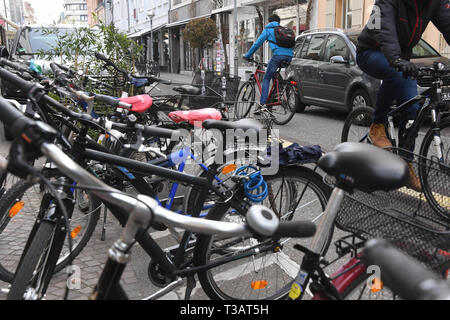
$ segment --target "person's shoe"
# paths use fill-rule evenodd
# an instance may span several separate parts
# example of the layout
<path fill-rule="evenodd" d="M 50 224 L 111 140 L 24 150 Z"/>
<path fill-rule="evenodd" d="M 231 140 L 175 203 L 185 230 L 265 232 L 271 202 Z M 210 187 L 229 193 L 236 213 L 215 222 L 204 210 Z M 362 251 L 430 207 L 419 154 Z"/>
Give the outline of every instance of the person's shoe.
<path fill-rule="evenodd" d="M 377 124 L 373 123 L 370 127 L 369 132 L 369 141 L 374 145 L 381 148 L 388 148 L 392 147 L 392 144 L 388 138 L 386 134 L 385 128 L 384 124 Z"/>
<path fill-rule="evenodd" d="M 408 184 L 410 188 L 418 192 L 422 192 L 422 188 L 421 184 L 420 179 L 416 174 L 414 170 L 413 165 L 411 162 L 408 162 L 409 172 L 409 176 Z"/>

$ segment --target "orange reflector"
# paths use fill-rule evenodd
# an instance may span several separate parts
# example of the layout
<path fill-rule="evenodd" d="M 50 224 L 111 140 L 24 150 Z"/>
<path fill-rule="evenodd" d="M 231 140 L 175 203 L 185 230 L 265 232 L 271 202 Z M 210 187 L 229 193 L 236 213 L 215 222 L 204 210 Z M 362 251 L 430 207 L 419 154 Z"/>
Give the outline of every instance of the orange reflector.
<path fill-rule="evenodd" d="M 71 235 L 72 239 L 73 239 L 78 235 L 81 230 L 81 226 L 79 225 L 73 229 L 71 233 Z"/>
<path fill-rule="evenodd" d="M 256 290 L 263 289 L 268 285 L 268 282 L 266 280 L 263 280 L 259 281 L 255 281 L 251 283 L 251 285 L 252 289 Z"/>
<path fill-rule="evenodd" d="M 110 135 L 109 134 L 105 134 L 105 139 L 109 139 L 110 137 Z"/>
<path fill-rule="evenodd" d="M 380 278 L 374 278 L 372 282 L 371 291 L 371 292 L 375 293 L 381 291 L 383 288 L 383 283 Z"/>
<path fill-rule="evenodd" d="M 24 206 L 24 202 L 22 201 L 15 203 L 14 205 L 9 211 L 9 216 L 10 218 L 14 217 L 17 213 L 19 213 Z"/>
<path fill-rule="evenodd" d="M 223 168 L 222 173 L 222 174 L 226 174 L 225 175 L 230 173 L 236 171 L 237 167 L 236 164 L 229 164 L 231 165 L 227 165 Z"/>

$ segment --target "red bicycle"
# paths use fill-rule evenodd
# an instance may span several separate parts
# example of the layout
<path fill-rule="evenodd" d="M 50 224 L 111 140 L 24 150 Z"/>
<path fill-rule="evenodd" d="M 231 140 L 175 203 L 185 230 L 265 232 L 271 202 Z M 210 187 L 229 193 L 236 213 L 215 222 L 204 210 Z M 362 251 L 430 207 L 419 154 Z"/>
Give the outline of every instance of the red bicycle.
<path fill-rule="evenodd" d="M 283 125 L 288 123 L 292 119 L 296 112 L 297 98 L 298 100 L 297 87 L 289 81 L 283 79 L 280 73 L 281 69 L 286 67 L 290 64 L 284 61 L 275 73 L 272 86 L 270 90 L 266 106 L 267 111 L 271 114 L 275 123 L 279 125 Z M 256 88 L 258 88 L 260 95 L 262 91 L 262 82 L 267 64 L 251 59 L 246 61 L 255 63 L 257 67 L 255 72 L 251 75 L 250 79 L 241 86 L 238 93 L 238 101 L 241 102 L 235 111 L 236 118 L 243 118 L 248 117 L 251 111 L 255 112 L 260 107 L 259 103 L 255 102 L 256 92 Z"/>

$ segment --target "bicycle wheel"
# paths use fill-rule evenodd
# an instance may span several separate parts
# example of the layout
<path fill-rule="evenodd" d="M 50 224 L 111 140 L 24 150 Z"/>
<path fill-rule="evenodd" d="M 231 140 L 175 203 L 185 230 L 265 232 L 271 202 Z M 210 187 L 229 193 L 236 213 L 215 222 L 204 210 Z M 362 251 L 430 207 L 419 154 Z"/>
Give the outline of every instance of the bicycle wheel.
<path fill-rule="evenodd" d="M 39 212 L 43 198 L 47 194 L 44 186 L 39 184 L 31 184 L 24 180 L 21 180 L 6 192 L 0 203 L 0 246 L 6 250 L 0 250 L 0 279 L 7 282 L 11 282 L 28 238 Z M 73 245 L 73 257 L 77 256 L 85 246 L 89 240 L 96 226 L 100 213 L 101 204 L 96 198 L 92 197 L 82 190 L 77 190 L 74 194 L 75 205 L 70 222 Z M 69 262 L 69 253 L 68 240 L 66 239 L 56 266 L 56 272 L 62 270 Z"/>
<path fill-rule="evenodd" d="M 23 257 L 23 261 L 17 269 L 14 279 L 7 297 L 8 300 L 20 300 L 24 299 L 24 294 L 33 292 L 33 298 L 41 295 L 40 288 L 41 290 L 40 280 L 42 268 L 47 259 L 48 253 L 55 231 L 56 224 L 48 221 L 42 221 L 37 230 L 35 236 L 30 243 L 30 245 L 26 253 Z M 31 282 L 35 282 L 35 289 L 27 290 Z"/>
<path fill-rule="evenodd" d="M 372 118 L 374 109 L 367 107 L 359 107 L 350 112 L 345 121 L 342 132 L 341 138 L 341 142 L 367 142 L 369 128 L 372 122 Z"/>
<path fill-rule="evenodd" d="M 300 243 L 306 246 L 310 244 L 311 239 L 293 239 L 287 238 L 278 240 L 247 238 L 238 237 L 229 239 L 220 239 L 215 236 L 200 235 L 195 248 L 194 263 L 198 266 L 216 262 L 222 259 L 229 259 L 227 263 L 197 274 L 203 289 L 209 298 L 226 300 L 233 299 L 249 299 L 253 300 L 270 299 L 282 299 L 288 294 L 293 280 L 299 271 L 299 267 L 303 254 L 293 248 L 293 244 Z M 264 177 L 268 185 L 269 195 L 262 203 L 273 210 L 283 220 L 291 220 L 296 219 L 317 221 L 324 210 L 331 190 L 322 182 L 320 176 L 308 169 L 302 167 L 284 168 L 276 175 Z M 208 219 L 242 223 L 245 218 L 237 214 L 226 204 L 216 204 L 209 212 Z M 326 252 L 332 237 L 330 232 L 329 240 L 321 251 Z M 233 260 L 237 255 L 241 257 Z"/>
<path fill-rule="evenodd" d="M 283 81 L 279 76 L 278 81 L 280 87 L 279 90 L 280 91 L 278 99 L 274 100 L 280 102 L 280 104 L 270 107 L 271 111 L 273 115 L 273 121 L 278 125 L 284 125 L 288 123 L 294 116 L 296 112 L 297 106 L 297 100 L 298 98 L 296 88 L 295 86 L 288 82 Z"/>
<path fill-rule="evenodd" d="M 237 100 L 239 103 L 235 105 L 234 112 L 234 119 L 241 119 L 247 117 L 252 109 L 255 105 L 256 88 L 254 82 L 250 81 L 246 81 L 240 88 L 237 95 L 238 99 Z"/>
<path fill-rule="evenodd" d="M 450 220 L 450 202 L 449 198 L 450 194 L 450 144 L 450 119 L 445 119 L 440 122 L 439 129 L 430 129 L 425 136 L 420 149 L 420 155 L 425 158 L 433 160 L 431 163 L 423 159 L 419 159 L 419 177 L 421 181 L 423 191 L 428 201 L 435 211 L 439 213 L 444 219 Z"/>

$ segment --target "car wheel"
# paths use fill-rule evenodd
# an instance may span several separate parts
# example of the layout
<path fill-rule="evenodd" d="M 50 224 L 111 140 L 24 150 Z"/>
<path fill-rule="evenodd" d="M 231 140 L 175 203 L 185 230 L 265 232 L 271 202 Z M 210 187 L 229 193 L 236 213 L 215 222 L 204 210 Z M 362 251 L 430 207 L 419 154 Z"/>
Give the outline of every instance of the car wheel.
<path fill-rule="evenodd" d="M 349 104 L 348 106 L 349 112 L 357 108 L 364 107 L 371 107 L 371 104 L 369 96 L 365 90 L 361 89 L 357 89 L 357 90 L 353 92 L 350 99 L 349 100 Z"/>
<path fill-rule="evenodd" d="M 297 87 L 296 102 L 296 112 L 299 113 L 303 113 L 308 105 L 307 105 L 301 101 L 300 94 L 300 89 L 299 91 Z"/>

